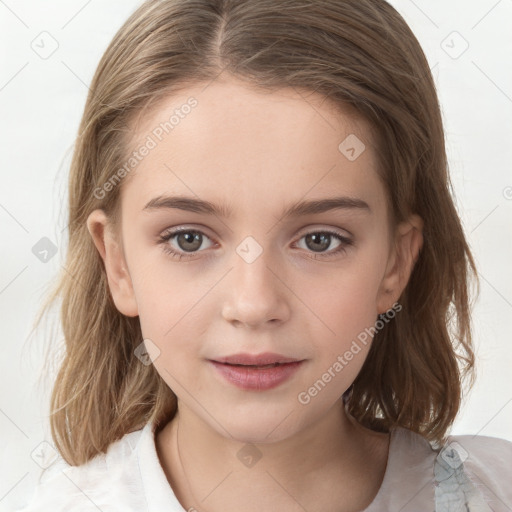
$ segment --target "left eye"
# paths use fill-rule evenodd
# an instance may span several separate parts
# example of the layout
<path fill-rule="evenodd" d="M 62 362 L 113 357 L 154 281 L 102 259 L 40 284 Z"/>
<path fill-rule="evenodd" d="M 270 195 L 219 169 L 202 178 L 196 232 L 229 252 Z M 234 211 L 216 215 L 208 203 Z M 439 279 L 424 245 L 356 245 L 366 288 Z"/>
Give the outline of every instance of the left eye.
<path fill-rule="evenodd" d="M 189 258 L 195 253 L 200 252 L 204 239 L 211 240 L 208 236 L 201 231 L 189 229 L 176 229 L 163 234 L 159 238 L 157 242 L 163 244 L 163 250 L 176 259 Z M 306 234 L 299 238 L 299 241 L 305 239 L 306 248 L 315 254 L 314 259 L 331 257 L 345 251 L 347 246 L 354 244 L 352 240 L 336 232 L 323 230 L 324 231 L 314 231 Z M 327 252 L 326 249 L 331 245 L 333 238 L 338 241 L 338 246 L 333 250 Z M 173 247 L 170 242 L 175 241 L 177 245 Z"/>
<path fill-rule="evenodd" d="M 349 239 L 335 232 L 327 231 L 318 231 L 309 233 L 301 237 L 300 240 L 305 239 L 305 244 L 307 249 L 311 249 L 315 253 L 322 253 L 331 245 L 333 238 L 338 241 L 338 246 L 333 250 L 328 252 L 328 255 L 336 254 L 344 250 L 346 245 L 351 245 L 352 241 Z"/>

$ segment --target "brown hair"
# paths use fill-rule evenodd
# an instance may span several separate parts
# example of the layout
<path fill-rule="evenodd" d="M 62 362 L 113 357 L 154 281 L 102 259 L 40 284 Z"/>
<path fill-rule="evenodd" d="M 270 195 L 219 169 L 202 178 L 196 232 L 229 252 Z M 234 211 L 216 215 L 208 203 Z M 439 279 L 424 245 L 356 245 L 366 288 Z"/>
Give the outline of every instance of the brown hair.
<path fill-rule="evenodd" d="M 346 395 L 348 410 L 362 425 L 385 432 L 393 426 L 404 426 L 434 441 L 441 441 L 459 411 L 465 377 L 474 379 L 469 296 L 470 276 L 478 286 L 475 265 L 453 201 L 439 104 L 429 66 L 420 45 L 402 17 L 384 0 L 151 0 L 142 4 L 120 28 L 102 57 L 90 87 L 74 150 L 69 179 L 69 244 L 66 262 L 54 289 L 39 316 L 60 296 L 65 351 L 52 393 L 50 422 L 54 441 L 65 460 L 72 465 L 83 464 L 125 434 L 154 420 L 159 430 L 176 411 L 176 397 L 152 365 L 142 365 L 133 352 L 143 339 L 138 318 L 124 317 L 116 308 L 110 293 L 103 262 L 85 225 L 91 211 L 100 207 L 116 222 L 122 183 L 100 199 L 93 194 L 126 160 L 130 122 L 150 105 L 188 84 L 211 81 L 224 71 L 268 92 L 285 86 L 312 91 L 326 96 L 335 104 L 355 109 L 375 129 L 381 176 L 388 192 L 394 223 L 404 220 L 414 211 L 424 220 L 424 243 L 409 282 L 400 299 L 404 310 L 376 334 L 363 368 Z"/>

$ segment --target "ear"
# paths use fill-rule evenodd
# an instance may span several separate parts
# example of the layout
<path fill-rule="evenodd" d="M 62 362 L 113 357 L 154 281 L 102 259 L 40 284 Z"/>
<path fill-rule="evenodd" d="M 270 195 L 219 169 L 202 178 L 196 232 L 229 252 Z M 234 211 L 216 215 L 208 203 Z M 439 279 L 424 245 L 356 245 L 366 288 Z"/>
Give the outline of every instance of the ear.
<path fill-rule="evenodd" d="M 138 316 L 138 309 L 132 284 L 131 278 L 127 270 L 127 267 L 122 248 L 113 233 L 111 225 L 103 210 L 97 209 L 90 214 L 87 220 L 87 228 L 93 239 L 93 241 L 104 262 L 109 287 L 115 304 L 118 310 L 123 314 L 130 317 Z"/>
<path fill-rule="evenodd" d="M 423 220 L 417 215 L 412 215 L 408 220 L 398 225 L 396 229 L 394 243 L 391 249 L 386 270 L 377 294 L 377 314 L 384 313 L 392 307 L 395 302 L 397 302 L 408 282 L 416 261 L 423 244 Z"/>

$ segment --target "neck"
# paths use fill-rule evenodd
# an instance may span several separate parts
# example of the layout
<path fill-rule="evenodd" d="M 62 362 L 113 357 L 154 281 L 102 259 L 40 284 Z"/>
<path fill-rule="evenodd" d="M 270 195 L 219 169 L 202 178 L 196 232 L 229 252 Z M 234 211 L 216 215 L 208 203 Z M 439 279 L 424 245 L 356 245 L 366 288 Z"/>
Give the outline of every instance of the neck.
<path fill-rule="evenodd" d="M 343 510 L 361 510 L 370 504 L 380 487 L 386 466 L 389 435 L 378 434 L 363 428 L 352 419 L 339 400 L 319 421 L 282 440 L 269 443 L 250 443 L 224 436 L 212 428 L 182 404 L 175 416 L 156 437 L 156 447 L 165 473 L 178 499 L 185 509 L 198 511 L 261 510 L 271 509 L 288 510 L 341 510 L 340 503 L 344 504 Z"/>

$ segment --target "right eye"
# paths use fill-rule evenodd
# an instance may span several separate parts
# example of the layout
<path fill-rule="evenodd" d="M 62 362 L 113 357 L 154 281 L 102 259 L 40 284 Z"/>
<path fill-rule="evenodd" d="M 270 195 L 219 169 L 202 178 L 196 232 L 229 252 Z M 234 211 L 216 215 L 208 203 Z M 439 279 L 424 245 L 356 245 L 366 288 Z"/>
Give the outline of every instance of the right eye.
<path fill-rule="evenodd" d="M 202 246 L 205 239 L 209 239 L 206 234 L 198 230 L 187 228 L 178 228 L 166 232 L 159 237 L 158 243 L 163 245 L 164 252 L 179 260 L 191 257 L 190 255 L 200 252 Z M 169 242 L 175 242 L 174 245 Z"/>

